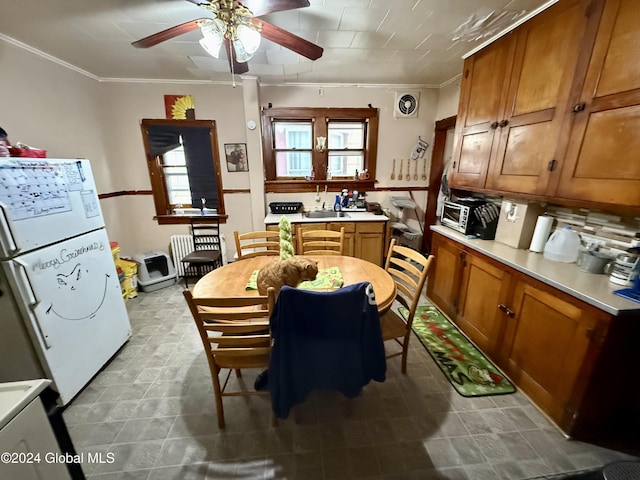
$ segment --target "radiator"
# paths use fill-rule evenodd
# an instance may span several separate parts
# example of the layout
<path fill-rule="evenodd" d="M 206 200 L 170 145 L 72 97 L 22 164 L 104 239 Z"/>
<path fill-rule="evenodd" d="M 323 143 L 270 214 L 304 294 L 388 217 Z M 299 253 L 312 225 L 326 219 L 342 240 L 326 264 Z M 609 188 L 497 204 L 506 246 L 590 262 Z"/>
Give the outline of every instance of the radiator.
<path fill-rule="evenodd" d="M 188 234 L 178 234 L 170 236 L 171 246 L 171 253 L 178 277 L 184 277 L 185 272 L 184 265 L 181 261 L 182 258 L 194 250 L 192 236 Z"/>
<path fill-rule="evenodd" d="M 171 255 L 178 277 L 184 277 L 185 273 L 184 265 L 181 261 L 182 258 L 194 250 L 192 236 L 189 234 L 178 234 L 170 236 Z M 223 264 L 227 264 L 226 257 L 226 243 L 224 235 L 220 235 L 221 250 L 222 256 Z"/>

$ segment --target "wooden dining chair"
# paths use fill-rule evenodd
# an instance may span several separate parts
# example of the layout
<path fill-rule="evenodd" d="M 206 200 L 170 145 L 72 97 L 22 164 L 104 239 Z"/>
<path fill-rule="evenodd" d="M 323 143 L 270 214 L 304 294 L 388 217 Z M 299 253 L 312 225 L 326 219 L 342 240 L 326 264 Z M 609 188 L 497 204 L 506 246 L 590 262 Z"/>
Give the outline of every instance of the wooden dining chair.
<path fill-rule="evenodd" d="M 387 355 L 387 358 L 402 356 L 401 370 L 404 375 L 406 372 L 409 341 L 411 336 L 413 319 L 419 302 L 421 293 L 429 272 L 432 263 L 435 257 L 431 255 L 426 258 L 418 252 L 410 248 L 398 245 L 395 238 L 392 238 L 385 263 L 385 269 L 394 280 L 397 290 L 396 300 L 408 310 L 406 319 L 391 309 L 387 310 L 380 318 L 381 323 L 382 335 L 384 341 L 394 340 L 401 346 L 401 350 Z"/>
<path fill-rule="evenodd" d="M 326 230 L 305 230 L 299 227 L 298 234 L 298 244 L 297 255 L 344 255 L 344 235 L 345 229 L 341 226 L 340 231 Z"/>
<path fill-rule="evenodd" d="M 234 231 L 234 236 L 238 260 L 258 256 L 275 256 L 280 254 L 280 246 L 279 231 L 266 231 L 254 231 L 241 234 L 237 231 Z"/>
<path fill-rule="evenodd" d="M 242 377 L 241 369 L 247 368 L 264 370 L 268 368 L 271 349 L 271 338 L 269 326 L 269 316 L 275 304 L 275 291 L 270 287 L 266 296 L 259 296 L 194 298 L 189 290 L 184 290 L 183 294 L 186 300 L 197 327 L 206 353 L 213 384 L 219 428 L 225 428 L 223 397 L 234 396 L 269 395 L 269 390 L 255 390 L 253 382 L 248 389 L 227 390 L 231 373 L 234 369 L 238 378 Z M 229 369 L 224 378 L 222 382 L 220 377 L 223 369 Z"/>
<path fill-rule="evenodd" d="M 189 273 L 195 270 L 196 275 L 200 277 L 212 270 L 223 265 L 220 236 L 219 221 L 210 219 L 192 219 L 190 223 L 191 232 L 193 241 L 194 251 L 184 256 L 181 261 L 184 266 L 185 276 L 185 288 L 189 289 L 187 280 Z"/>

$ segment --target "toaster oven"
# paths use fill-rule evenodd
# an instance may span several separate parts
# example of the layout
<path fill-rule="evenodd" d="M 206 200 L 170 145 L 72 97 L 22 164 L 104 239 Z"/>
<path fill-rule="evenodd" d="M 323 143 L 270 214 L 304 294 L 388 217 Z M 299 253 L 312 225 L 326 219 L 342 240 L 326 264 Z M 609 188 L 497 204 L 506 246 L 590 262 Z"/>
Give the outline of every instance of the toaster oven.
<path fill-rule="evenodd" d="M 471 234 L 476 223 L 474 215 L 474 210 L 485 204 L 486 200 L 476 199 L 461 199 L 454 201 L 444 201 L 441 216 L 441 224 L 466 235 Z"/>

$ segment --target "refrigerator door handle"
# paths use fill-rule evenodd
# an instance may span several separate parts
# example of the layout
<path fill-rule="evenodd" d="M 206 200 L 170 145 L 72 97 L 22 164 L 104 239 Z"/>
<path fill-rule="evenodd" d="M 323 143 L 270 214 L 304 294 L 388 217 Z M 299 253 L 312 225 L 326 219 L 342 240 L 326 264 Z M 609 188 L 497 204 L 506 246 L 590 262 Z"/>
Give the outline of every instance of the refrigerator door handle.
<path fill-rule="evenodd" d="M 41 340 L 43 344 L 48 350 L 52 346 L 48 340 L 49 337 L 34 310 L 39 306 L 40 302 L 36 297 L 28 275 L 26 274 L 27 268 L 20 260 L 14 259 L 15 264 L 19 265 L 18 274 L 22 281 L 18 282 L 17 283 L 21 296 L 25 299 L 35 321 L 33 322 L 38 331 Z"/>
<path fill-rule="evenodd" d="M 0 253 L 4 252 L 4 256 L 10 257 L 18 253 L 19 249 L 15 241 L 7 220 L 5 209 L 1 204 L 0 207 L 0 246 L 1 248 Z"/>

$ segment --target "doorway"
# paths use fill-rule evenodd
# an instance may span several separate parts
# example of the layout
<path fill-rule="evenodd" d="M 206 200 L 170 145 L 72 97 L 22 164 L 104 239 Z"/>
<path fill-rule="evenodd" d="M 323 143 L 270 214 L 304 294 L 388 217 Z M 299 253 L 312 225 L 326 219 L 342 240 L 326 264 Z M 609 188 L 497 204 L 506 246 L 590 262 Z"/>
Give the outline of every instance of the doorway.
<path fill-rule="evenodd" d="M 435 224 L 437 217 L 437 206 L 441 185 L 441 181 L 445 166 L 451 158 L 453 147 L 453 142 L 456 120 L 456 116 L 452 116 L 435 122 L 434 144 L 432 153 L 431 166 L 429 176 L 427 199 L 427 206 L 425 211 L 424 226 L 424 234 L 422 240 L 422 251 L 431 251 L 431 231 L 429 226 Z"/>

